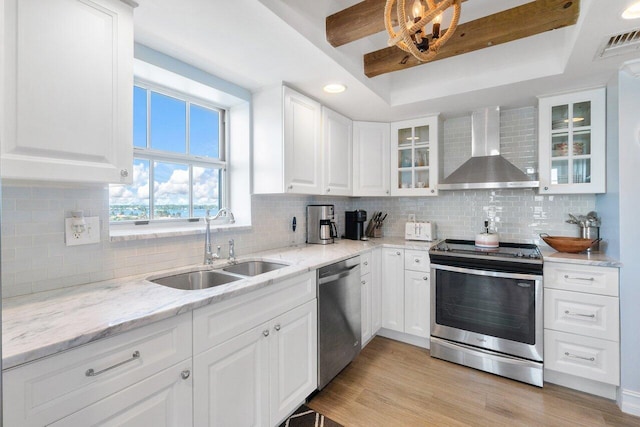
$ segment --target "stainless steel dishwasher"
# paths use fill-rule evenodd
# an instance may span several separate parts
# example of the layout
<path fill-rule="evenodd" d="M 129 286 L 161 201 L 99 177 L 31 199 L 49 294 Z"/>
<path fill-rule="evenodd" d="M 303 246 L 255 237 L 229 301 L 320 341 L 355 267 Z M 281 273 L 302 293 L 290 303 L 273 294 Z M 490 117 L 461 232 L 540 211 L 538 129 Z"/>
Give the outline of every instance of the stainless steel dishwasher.
<path fill-rule="evenodd" d="M 322 389 L 359 354 L 361 347 L 361 294 L 360 271 L 360 258 L 357 256 L 319 269 L 317 282 L 318 290 L 318 390 Z"/>

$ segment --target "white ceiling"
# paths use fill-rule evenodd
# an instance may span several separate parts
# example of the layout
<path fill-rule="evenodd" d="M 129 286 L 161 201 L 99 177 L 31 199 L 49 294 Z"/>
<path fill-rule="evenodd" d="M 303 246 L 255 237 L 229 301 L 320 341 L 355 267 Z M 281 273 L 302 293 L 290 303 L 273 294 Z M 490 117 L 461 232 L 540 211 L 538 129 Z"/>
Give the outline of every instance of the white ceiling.
<path fill-rule="evenodd" d="M 535 96 L 605 84 L 624 61 L 640 58 L 640 51 L 603 59 L 595 59 L 601 44 L 614 34 L 640 28 L 640 20 L 627 21 L 620 18 L 622 11 L 635 0 L 580 0 L 580 18 L 576 25 L 466 54 L 367 79 L 363 72 L 363 54 L 386 47 L 387 36 L 385 32 L 336 48 L 325 40 L 325 17 L 354 4 L 359 0 L 139 0 L 134 13 L 136 42 L 167 54 L 252 91 L 281 82 L 286 83 L 353 119 L 376 121 L 391 121 L 439 112 L 447 116 L 465 115 L 477 107 L 497 105 L 507 108 L 536 104 Z M 462 4 L 461 23 L 526 3 L 529 0 L 468 0 Z M 327 82 L 342 82 L 349 88 L 344 94 L 326 95 L 321 89 Z M 445 15 L 443 26 L 449 21 Z"/>

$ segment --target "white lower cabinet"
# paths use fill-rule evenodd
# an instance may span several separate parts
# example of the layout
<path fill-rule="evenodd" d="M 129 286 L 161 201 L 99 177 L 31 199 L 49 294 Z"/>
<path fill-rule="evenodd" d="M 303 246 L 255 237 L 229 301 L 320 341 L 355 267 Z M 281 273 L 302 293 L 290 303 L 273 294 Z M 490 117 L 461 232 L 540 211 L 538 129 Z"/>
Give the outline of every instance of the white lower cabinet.
<path fill-rule="evenodd" d="M 183 362 L 154 375 L 128 388 L 106 398 L 50 425 L 57 427 L 98 426 L 124 426 L 128 427 L 149 426 L 193 426 L 191 358 Z"/>
<path fill-rule="evenodd" d="M 182 426 L 191 424 L 192 400 L 191 386 L 192 322 L 190 312 L 185 314 L 104 339 L 4 371 L 3 376 L 4 426 L 41 426 L 59 422 L 54 425 L 153 425 Z"/>
<path fill-rule="evenodd" d="M 317 386 L 317 301 L 315 297 L 315 275 L 311 272 L 241 297 L 199 309 L 194 312 L 194 426 L 263 426 L 276 425 L 302 403 Z"/>
<path fill-rule="evenodd" d="M 381 326 L 381 249 L 378 248 L 368 252 L 360 254 L 361 262 L 361 333 L 361 341 L 363 349 L 377 333 Z"/>
<path fill-rule="evenodd" d="M 409 250 L 385 248 L 383 252 L 382 273 L 382 327 L 389 331 L 395 332 L 390 337 L 428 348 L 428 338 L 430 334 L 430 288 L 429 271 L 430 267 L 428 254 L 427 250 Z M 408 339 L 406 335 L 419 338 L 418 340 Z"/>
<path fill-rule="evenodd" d="M 620 368 L 618 274 L 618 268 L 558 263 L 548 263 L 544 267 L 544 355 L 545 381 L 551 382 L 609 398 L 616 398 L 616 388 L 620 383 Z"/>
<path fill-rule="evenodd" d="M 404 332 L 404 249 L 384 248 L 382 250 L 382 327 L 393 331 Z"/>

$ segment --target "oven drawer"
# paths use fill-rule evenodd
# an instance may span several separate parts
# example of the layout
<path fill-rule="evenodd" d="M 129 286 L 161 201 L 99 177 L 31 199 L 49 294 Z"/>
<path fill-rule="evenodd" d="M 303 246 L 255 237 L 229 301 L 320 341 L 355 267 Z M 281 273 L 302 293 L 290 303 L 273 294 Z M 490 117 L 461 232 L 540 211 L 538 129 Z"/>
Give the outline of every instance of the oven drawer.
<path fill-rule="evenodd" d="M 405 250 L 405 270 L 419 271 L 428 273 L 430 270 L 430 263 L 429 256 L 427 251 L 411 250 Z"/>
<path fill-rule="evenodd" d="M 618 386 L 620 382 L 619 353 L 619 343 L 611 341 L 549 330 L 545 330 L 544 368 L 547 369 L 581 377 Z"/>
<path fill-rule="evenodd" d="M 544 327 L 548 329 L 578 334 L 615 341 L 619 341 L 619 299 L 614 297 L 581 293 L 552 289 L 546 289 L 544 293 L 544 310 L 545 314 Z"/>
<path fill-rule="evenodd" d="M 544 268 L 544 287 L 558 289 L 604 295 L 614 296 L 618 296 L 618 269 L 610 267 L 600 267 L 558 263 L 545 263 Z"/>

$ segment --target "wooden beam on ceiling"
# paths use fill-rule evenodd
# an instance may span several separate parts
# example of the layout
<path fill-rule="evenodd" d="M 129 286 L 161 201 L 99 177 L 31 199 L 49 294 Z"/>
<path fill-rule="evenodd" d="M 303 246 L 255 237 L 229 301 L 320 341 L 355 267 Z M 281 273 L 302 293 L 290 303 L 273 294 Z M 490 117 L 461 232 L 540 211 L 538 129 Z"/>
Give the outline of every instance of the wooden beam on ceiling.
<path fill-rule="evenodd" d="M 328 42 L 334 47 L 338 47 L 351 42 L 386 30 L 383 18 L 386 0 L 366 0 L 352 6 L 327 17 L 325 22 L 326 28 L 326 37 Z M 391 13 L 393 25 L 397 25 L 395 6 Z M 409 13 L 412 5 L 412 1 L 406 2 L 407 13 Z"/>
<path fill-rule="evenodd" d="M 442 46 L 438 54 L 432 61 L 455 56 L 538 34 L 544 32 L 576 24 L 579 14 L 579 0 L 536 0 L 529 3 L 482 18 L 459 25 L 451 39 Z M 364 55 L 364 71 L 368 78 L 391 72 L 405 69 L 423 64 L 410 54 L 393 45 Z"/>

